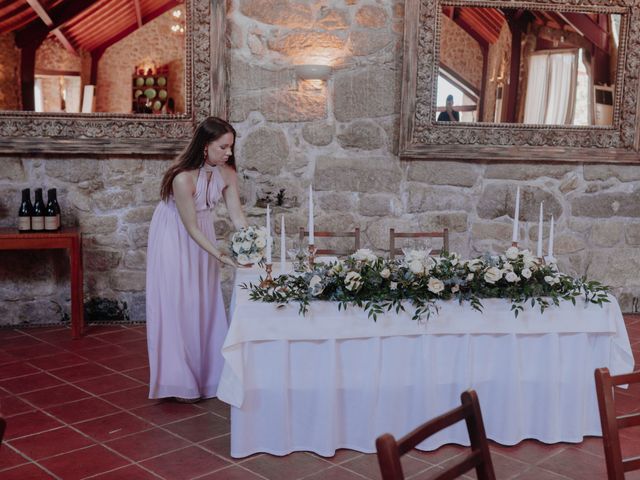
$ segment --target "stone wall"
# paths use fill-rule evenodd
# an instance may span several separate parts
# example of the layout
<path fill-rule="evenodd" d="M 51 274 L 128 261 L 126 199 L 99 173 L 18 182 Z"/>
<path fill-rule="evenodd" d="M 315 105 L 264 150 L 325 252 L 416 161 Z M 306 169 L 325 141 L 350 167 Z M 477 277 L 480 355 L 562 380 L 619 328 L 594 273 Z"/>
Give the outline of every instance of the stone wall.
<path fill-rule="evenodd" d="M 480 91 L 482 84 L 483 62 L 483 53 L 479 43 L 453 21 L 445 15 L 441 13 L 441 25 L 440 62 L 461 77 L 478 91 Z"/>
<path fill-rule="evenodd" d="M 276 231 L 283 213 L 291 246 L 296 229 L 306 223 L 306 191 L 310 182 L 315 188 L 317 229 L 345 229 L 360 225 L 363 245 L 384 253 L 388 247 L 388 229 L 417 230 L 450 228 L 452 249 L 465 256 L 508 248 L 511 237 L 511 219 L 516 186 L 521 186 L 521 235 L 525 248 L 536 249 L 538 202 L 544 199 L 546 212 L 556 217 L 556 253 L 564 272 L 587 275 L 611 285 L 625 312 L 639 311 L 640 288 L 640 166 L 516 163 L 400 162 L 396 154 L 401 68 L 402 2 L 376 6 L 365 0 L 301 2 L 281 0 L 234 0 L 230 15 L 230 116 L 239 133 L 236 149 L 243 203 L 252 223 L 263 222 L 265 210 L 255 206 L 257 199 L 285 187 L 285 207 L 275 209 Z M 14 226 L 21 187 L 59 187 L 64 224 L 79 224 L 84 232 L 86 298 L 88 305 L 114 312 L 114 317 L 144 320 L 144 269 L 148 225 L 158 197 L 159 181 L 170 160 L 142 158 L 34 158 L 0 157 L 0 226 Z M 69 312 L 68 269 L 60 252 L 0 253 L 0 323 L 59 321 Z M 335 67 L 327 83 L 297 80 L 291 64 L 324 55 Z M 231 230 L 223 207 L 215 227 L 222 238 Z M 229 290 L 228 271 L 225 292 Z"/>
<path fill-rule="evenodd" d="M 172 11 L 168 11 L 132 33 L 106 50 L 99 62 L 96 92 L 96 112 L 114 112 L 131 113 L 133 96 L 132 85 L 132 76 L 135 67 L 147 64 L 156 66 L 169 65 L 169 71 L 167 87 L 168 91 L 168 97 L 174 97 L 177 113 L 185 112 L 184 89 L 185 78 L 184 65 L 184 57 L 185 47 L 183 35 L 172 33 L 170 28 L 173 23 Z"/>
<path fill-rule="evenodd" d="M 15 37 L 13 33 L 0 35 L 0 110 L 19 110 L 21 106 L 20 101 L 21 96 L 20 89 L 20 51 L 15 45 Z"/>

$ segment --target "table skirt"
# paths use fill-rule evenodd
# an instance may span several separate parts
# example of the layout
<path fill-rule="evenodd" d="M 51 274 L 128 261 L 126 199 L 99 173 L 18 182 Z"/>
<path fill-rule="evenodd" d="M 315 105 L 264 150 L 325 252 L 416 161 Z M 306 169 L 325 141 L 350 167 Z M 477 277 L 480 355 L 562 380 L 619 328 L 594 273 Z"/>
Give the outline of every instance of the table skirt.
<path fill-rule="evenodd" d="M 613 374 L 629 371 L 628 358 L 615 346 L 614 333 L 586 333 L 415 335 L 348 339 L 251 341 L 241 345 L 245 396 L 241 407 L 231 407 L 231 456 L 242 457 L 258 452 L 285 455 L 295 451 L 311 451 L 323 456 L 333 456 L 337 448 L 346 448 L 368 453 L 375 452 L 375 439 L 385 431 L 399 437 L 428 420 L 458 405 L 462 391 L 470 387 L 477 390 L 488 438 L 505 445 L 513 445 L 529 437 L 546 443 L 582 441 L 585 435 L 601 435 L 593 372 L 596 367 L 609 367 Z M 439 433 L 417 446 L 423 450 L 433 450 L 446 443 L 470 444 L 463 421 Z"/>

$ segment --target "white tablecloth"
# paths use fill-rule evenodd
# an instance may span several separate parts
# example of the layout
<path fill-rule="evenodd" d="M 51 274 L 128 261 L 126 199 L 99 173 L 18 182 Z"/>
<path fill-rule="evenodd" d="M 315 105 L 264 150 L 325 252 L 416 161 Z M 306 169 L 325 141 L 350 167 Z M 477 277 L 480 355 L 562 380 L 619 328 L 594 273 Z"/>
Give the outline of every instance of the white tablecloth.
<path fill-rule="evenodd" d="M 331 457 L 339 447 L 374 453 L 375 438 L 386 431 L 399 437 L 429 419 L 459 404 L 460 392 L 471 387 L 478 392 L 488 437 L 502 444 L 511 445 L 530 437 L 549 443 L 581 441 L 584 435 L 601 435 L 593 376 L 594 368 L 606 366 L 615 374 L 632 371 L 634 362 L 621 312 L 615 299 L 604 306 L 564 303 L 540 314 L 539 309 L 525 309 L 516 320 L 506 300 L 483 300 L 484 314 L 453 302 L 441 302 L 439 313 L 426 322 L 412 322 L 410 313 L 384 315 L 375 322 L 357 307 L 339 313 L 335 303 L 313 302 L 305 318 L 299 315 L 296 303 L 279 309 L 276 305 L 249 301 L 248 292 L 238 287 L 239 283 L 257 280 L 256 270 L 238 272 L 231 307 L 231 326 L 222 351 L 226 361 L 217 397 L 231 405 L 231 455 L 238 458 L 262 451 L 282 456 L 301 449 Z M 418 447 L 429 451 L 447 443 L 469 444 L 464 424 L 458 424 L 425 441 Z"/>

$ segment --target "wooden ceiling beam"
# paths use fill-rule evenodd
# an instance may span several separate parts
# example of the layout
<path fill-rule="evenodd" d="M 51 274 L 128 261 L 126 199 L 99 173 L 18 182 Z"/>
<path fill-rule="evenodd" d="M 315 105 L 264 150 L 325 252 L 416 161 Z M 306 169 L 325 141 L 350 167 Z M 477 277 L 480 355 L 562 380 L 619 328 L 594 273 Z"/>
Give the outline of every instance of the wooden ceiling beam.
<path fill-rule="evenodd" d="M 464 21 L 465 25 L 459 24 L 469 34 L 469 29 L 474 31 L 477 35 L 483 39 L 485 44 L 494 43 L 497 41 L 499 33 L 496 33 L 490 26 L 485 24 L 482 19 L 473 12 L 469 11 L 464 11 L 464 15 L 460 15 L 459 19 Z"/>
<path fill-rule="evenodd" d="M 138 26 L 140 29 L 143 25 L 142 20 L 142 15 L 141 11 L 140 2 L 139 0 L 133 0 Z"/>
<path fill-rule="evenodd" d="M 59 28 L 53 28 L 53 21 L 46 10 L 38 0 L 26 0 L 29 5 L 44 23 L 48 27 L 51 29 L 51 33 L 53 33 L 62 44 L 66 50 L 73 54 L 78 55 L 78 53 L 74 47 L 64 34 Z"/>
<path fill-rule="evenodd" d="M 488 48 L 488 40 L 482 35 L 471 25 L 462 17 L 457 17 L 455 20 L 456 24 L 461 27 L 464 31 L 477 41 L 482 49 L 485 50 Z"/>
<path fill-rule="evenodd" d="M 116 43 L 130 34 L 138 28 L 136 23 L 123 30 L 118 34 L 102 44 L 92 48 L 91 51 L 98 50 L 104 51 L 112 45 Z M 179 0 L 171 0 L 161 7 L 154 10 L 142 18 L 144 25 L 169 10 L 177 6 L 182 2 Z"/>
<path fill-rule="evenodd" d="M 609 45 L 608 38 L 608 32 L 601 27 L 598 23 L 593 21 L 588 15 L 580 13 L 568 12 L 560 12 L 557 14 L 561 17 L 579 33 L 586 38 L 602 51 L 608 54 L 608 49 Z"/>
<path fill-rule="evenodd" d="M 130 7 L 126 6 L 117 6 L 114 10 L 108 11 L 96 12 L 96 15 L 79 24 L 70 27 L 70 30 L 75 38 L 84 46 L 85 42 L 82 39 L 99 36 L 101 32 L 109 32 L 113 30 L 113 25 L 117 22 L 109 21 L 109 20 L 114 18 L 119 20 L 119 23 L 122 23 L 122 17 L 132 18 L 133 16 L 130 11 Z"/>
<path fill-rule="evenodd" d="M 32 22 L 28 25 L 20 30 L 16 34 L 16 45 L 21 48 L 25 45 L 31 45 L 35 43 L 39 45 L 50 32 L 58 28 L 71 19 L 94 4 L 97 0 L 68 0 L 56 6 L 47 13 L 52 22 L 51 27 L 41 22 Z"/>

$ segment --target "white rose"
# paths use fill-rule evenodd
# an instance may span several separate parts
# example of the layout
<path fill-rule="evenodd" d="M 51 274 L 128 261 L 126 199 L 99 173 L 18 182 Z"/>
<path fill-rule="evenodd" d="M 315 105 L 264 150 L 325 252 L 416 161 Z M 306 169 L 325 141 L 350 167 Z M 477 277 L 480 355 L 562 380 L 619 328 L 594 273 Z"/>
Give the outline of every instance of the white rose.
<path fill-rule="evenodd" d="M 459 286 L 457 285 L 453 285 L 451 289 L 451 293 L 457 293 L 459 290 Z"/>
<path fill-rule="evenodd" d="M 474 278 L 474 273 L 469 273 L 467 276 L 467 281 L 472 281 Z"/>
<path fill-rule="evenodd" d="M 241 249 L 241 245 L 238 243 L 233 243 L 232 246 L 232 250 L 237 254 L 239 253 Z"/>
<path fill-rule="evenodd" d="M 482 260 L 478 259 L 473 259 L 467 262 L 467 267 L 471 272 L 475 272 L 481 268 L 483 264 Z"/>
<path fill-rule="evenodd" d="M 511 263 L 507 262 L 503 265 L 503 271 L 512 271 L 513 269 L 513 265 Z"/>
<path fill-rule="evenodd" d="M 425 269 L 423 264 L 420 260 L 414 260 L 409 263 L 409 269 L 415 274 L 423 274 Z"/>
<path fill-rule="evenodd" d="M 253 232 L 256 237 L 259 238 L 266 238 L 267 236 L 267 232 L 265 228 L 262 227 Z"/>
<path fill-rule="evenodd" d="M 266 245 L 266 239 L 262 238 L 263 237 L 258 237 L 255 241 L 255 246 L 260 249 L 264 248 Z"/>
<path fill-rule="evenodd" d="M 360 288 L 361 284 L 362 284 L 361 279 L 361 275 L 356 272 L 349 272 L 345 278 L 345 287 L 350 291 L 354 291 Z"/>
<path fill-rule="evenodd" d="M 437 294 L 444 290 L 445 287 L 443 282 L 440 280 L 436 278 L 433 277 L 429 279 L 427 289 L 433 293 Z"/>
<path fill-rule="evenodd" d="M 237 256 L 237 262 L 242 265 L 247 265 L 245 264 L 251 263 L 248 256 L 244 254 L 241 254 Z"/>
<path fill-rule="evenodd" d="M 263 257 L 261 253 L 257 252 L 253 252 L 255 253 L 251 253 L 248 257 L 250 263 L 255 263 L 259 262 L 262 258 Z"/>
<path fill-rule="evenodd" d="M 508 282 L 512 283 L 520 281 L 520 279 L 518 275 L 516 273 L 512 271 L 508 271 L 505 276 L 505 278 Z"/>
<path fill-rule="evenodd" d="M 527 279 L 531 278 L 532 274 L 532 271 L 528 268 L 523 268 L 521 274 L 523 278 Z"/>
<path fill-rule="evenodd" d="M 377 260 L 377 256 L 370 250 L 368 249 L 359 249 L 359 250 L 355 252 L 352 256 L 352 258 L 358 261 L 370 262 L 371 263 L 375 262 Z"/>
<path fill-rule="evenodd" d="M 549 285 L 553 285 L 559 282 L 558 281 L 554 276 L 550 276 L 548 275 L 544 277 L 544 281 L 548 283 Z"/>
<path fill-rule="evenodd" d="M 487 283 L 493 284 L 502 278 L 502 272 L 499 268 L 495 267 L 491 267 L 484 273 L 484 278 Z"/>
<path fill-rule="evenodd" d="M 519 252 L 518 248 L 514 246 L 511 246 L 506 252 L 506 257 L 510 260 L 512 260 L 517 259 Z"/>
<path fill-rule="evenodd" d="M 380 272 L 380 276 L 385 279 L 387 279 L 390 277 L 391 273 L 389 269 L 387 268 L 385 268 Z"/>
<path fill-rule="evenodd" d="M 337 275 L 341 273 L 344 269 L 344 266 L 342 262 L 340 261 L 338 261 L 332 266 L 330 271 L 333 275 Z"/>
<path fill-rule="evenodd" d="M 317 275 L 315 275 L 310 279 L 309 286 L 312 291 L 312 295 L 317 296 L 321 294 L 324 288 L 321 283 L 322 279 Z"/>
<path fill-rule="evenodd" d="M 247 251 L 248 251 L 251 249 L 252 245 L 253 244 L 249 241 L 243 241 L 241 245 L 242 250 Z"/>
<path fill-rule="evenodd" d="M 390 290 L 396 290 L 398 285 L 398 283 L 396 282 L 390 282 Z"/>

